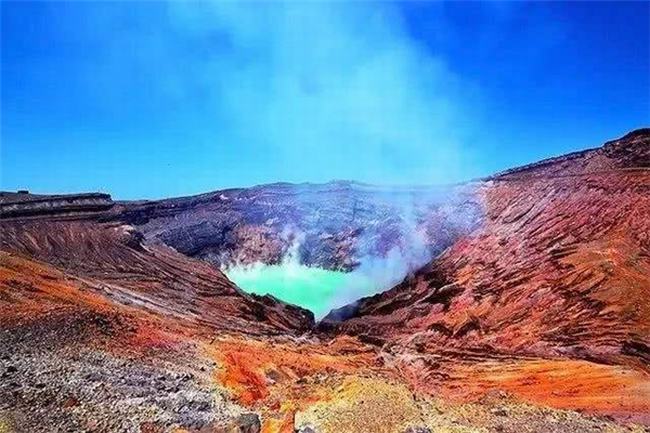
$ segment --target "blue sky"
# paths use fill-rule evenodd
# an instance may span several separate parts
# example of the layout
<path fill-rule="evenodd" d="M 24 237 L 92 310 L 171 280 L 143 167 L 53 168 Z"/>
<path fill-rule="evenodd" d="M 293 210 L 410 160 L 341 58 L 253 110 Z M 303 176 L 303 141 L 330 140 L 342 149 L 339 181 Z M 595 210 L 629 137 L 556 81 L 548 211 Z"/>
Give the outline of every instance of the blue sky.
<path fill-rule="evenodd" d="M 321 181 L 347 179 L 386 184 L 421 184 L 457 182 L 554 155 L 593 146 L 650 123 L 650 2 L 514 2 L 394 3 L 346 2 L 320 3 L 116 2 L 2 2 L 0 189 L 46 192 L 105 191 L 123 199 L 173 196 L 278 181 Z"/>

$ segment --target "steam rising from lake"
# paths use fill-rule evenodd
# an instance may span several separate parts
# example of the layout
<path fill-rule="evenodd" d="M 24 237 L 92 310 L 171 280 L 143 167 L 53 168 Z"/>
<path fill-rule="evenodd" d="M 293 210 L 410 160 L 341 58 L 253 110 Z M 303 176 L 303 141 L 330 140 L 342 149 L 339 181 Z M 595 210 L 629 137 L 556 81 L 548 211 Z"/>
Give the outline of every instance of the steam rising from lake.
<path fill-rule="evenodd" d="M 306 308 L 313 312 L 317 320 L 323 317 L 332 310 L 354 302 L 363 297 L 386 290 L 398 283 L 412 270 L 426 261 L 425 255 L 415 262 L 408 262 L 396 248 L 384 257 L 365 256 L 358 268 L 350 272 L 342 272 L 307 266 L 299 262 L 296 244 L 280 264 L 270 265 L 262 263 L 232 266 L 224 270 L 228 277 L 245 291 L 261 295 L 270 294 L 285 302 Z"/>

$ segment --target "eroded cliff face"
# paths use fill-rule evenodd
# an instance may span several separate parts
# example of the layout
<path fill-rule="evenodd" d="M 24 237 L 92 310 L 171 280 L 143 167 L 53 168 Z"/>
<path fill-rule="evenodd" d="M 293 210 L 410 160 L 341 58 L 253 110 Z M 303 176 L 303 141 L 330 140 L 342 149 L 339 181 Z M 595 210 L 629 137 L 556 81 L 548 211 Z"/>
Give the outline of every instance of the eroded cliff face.
<path fill-rule="evenodd" d="M 434 261 L 393 289 L 349 307 L 348 320 L 332 325 L 339 331 L 370 336 L 427 352 L 447 348 L 461 348 L 485 352 L 607 360 L 631 356 L 632 362 L 647 363 L 650 355 L 650 161 L 650 130 L 639 130 L 597 149 L 554 159 L 492 177 L 478 190 L 486 207 L 483 227 L 453 245 Z"/>
<path fill-rule="evenodd" d="M 474 195 L 473 185 L 429 188 L 382 188 L 350 182 L 339 181 L 326 184 L 273 184 L 244 189 L 225 190 L 193 197 L 137 203 L 121 203 L 120 219 L 138 228 L 150 241 L 164 243 L 183 253 L 219 266 L 256 263 L 277 264 L 293 246 L 299 245 L 299 259 L 301 263 L 326 269 L 349 271 L 355 269 L 366 257 L 384 257 L 394 249 L 406 257 L 416 249 L 422 250 L 420 254 L 430 258 L 449 246 L 460 236 L 473 230 L 481 220 L 481 208 Z"/>

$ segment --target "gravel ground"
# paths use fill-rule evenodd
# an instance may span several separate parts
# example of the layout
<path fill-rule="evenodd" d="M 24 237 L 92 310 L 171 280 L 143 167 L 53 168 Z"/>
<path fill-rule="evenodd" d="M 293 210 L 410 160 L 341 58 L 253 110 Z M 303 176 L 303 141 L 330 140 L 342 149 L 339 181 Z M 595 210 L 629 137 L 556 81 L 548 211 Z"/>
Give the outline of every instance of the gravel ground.
<path fill-rule="evenodd" d="M 102 344 L 88 344 L 93 332 L 99 326 L 86 316 L 74 320 L 50 321 L 48 326 L 32 325 L 0 331 L 0 432 L 50 433 L 57 432 L 146 432 L 169 431 L 181 427 L 190 431 L 205 429 L 218 430 L 234 423 L 242 413 L 242 409 L 226 401 L 209 379 L 215 364 L 188 355 L 166 356 L 164 361 L 155 357 L 145 359 L 111 353 L 101 348 Z"/>

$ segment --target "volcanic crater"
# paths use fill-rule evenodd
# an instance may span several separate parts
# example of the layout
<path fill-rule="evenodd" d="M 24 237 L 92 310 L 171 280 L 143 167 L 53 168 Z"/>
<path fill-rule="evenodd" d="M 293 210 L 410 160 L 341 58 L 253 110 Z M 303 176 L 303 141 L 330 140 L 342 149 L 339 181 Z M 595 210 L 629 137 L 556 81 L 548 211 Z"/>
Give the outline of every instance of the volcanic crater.
<path fill-rule="evenodd" d="M 343 181 L 320 184 L 273 184 L 156 201 L 114 201 L 106 194 L 42 195 L 2 192 L 0 201 L 0 432 L 96 431 L 161 432 L 503 432 L 648 431 L 650 415 L 650 129 L 640 129 L 596 148 L 547 160 L 464 184 L 438 187 L 388 188 Z M 318 314 L 287 302 L 287 279 L 257 280 L 245 291 L 235 283 L 254 272 L 287 271 L 322 272 L 310 288 L 301 279 L 293 293 L 337 286 L 308 305 Z"/>

